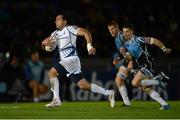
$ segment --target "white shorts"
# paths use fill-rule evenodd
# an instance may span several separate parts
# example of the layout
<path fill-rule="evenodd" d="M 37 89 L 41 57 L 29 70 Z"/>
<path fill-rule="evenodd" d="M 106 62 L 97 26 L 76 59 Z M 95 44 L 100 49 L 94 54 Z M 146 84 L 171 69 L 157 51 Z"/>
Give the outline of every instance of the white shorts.
<path fill-rule="evenodd" d="M 67 71 L 68 72 L 67 77 L 71 74 L 77 74 L 81 73 L 81 66 L 80 61 L 78 56 L 72 56 L 65 58 L 59 62 Z"/>

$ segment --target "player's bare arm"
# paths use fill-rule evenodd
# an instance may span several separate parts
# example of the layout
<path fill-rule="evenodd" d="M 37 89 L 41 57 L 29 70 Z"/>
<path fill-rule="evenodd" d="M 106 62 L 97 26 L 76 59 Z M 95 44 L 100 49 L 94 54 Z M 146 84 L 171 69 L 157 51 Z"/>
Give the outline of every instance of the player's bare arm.
<path fill-rule="evenodd" d="M 169 54 L 170 53 L 172 49 L 168 48 L 163 44 L 165 43 L 163 43 L 159 40 L 155 38 L 151 37 L 150 38 L 150 44 L 156 45 L 158 47 L 166 54 Z"/>
<path fill-rule="evenodd" d="M 55 39 L 52 37 L 50 36 L 46 38 L 42 41 L 41 45 L 43 49 L 47 51 L 52 51 L 47 49 L 50 49 L 51 49 L 51 48 L 55 43 Z"/>
<path fill-rule="evenodd" d="M 80 36 L 84 36 L 84 37 L 86 40 L 87 44 L 87 48 L 89 55 L 91 54 L 95 55 L 96 51 L 96 50 L 92 45 L 92 37 L 90 32 L 86 29 L 82 28 L 78 28 L 78 33 L 76 34 Z"/>
<path fill-rule="evenodd" d="M 48 44 L 49 38 L 51 37 L 48 37 L 44 39 L 41 44 L 42 47 L 45 51 L 45 46 L 49 45 Z"/>

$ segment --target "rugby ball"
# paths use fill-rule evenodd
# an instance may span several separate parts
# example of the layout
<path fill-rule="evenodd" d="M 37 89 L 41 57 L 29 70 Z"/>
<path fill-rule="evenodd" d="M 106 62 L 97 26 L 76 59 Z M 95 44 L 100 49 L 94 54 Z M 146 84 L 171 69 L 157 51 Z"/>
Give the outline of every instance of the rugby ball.
<path fill-rule="evenodd" d="M 49 46 L 45 46 L 45 50 L 48 52 L 50 52 L 54 50 Z"/>

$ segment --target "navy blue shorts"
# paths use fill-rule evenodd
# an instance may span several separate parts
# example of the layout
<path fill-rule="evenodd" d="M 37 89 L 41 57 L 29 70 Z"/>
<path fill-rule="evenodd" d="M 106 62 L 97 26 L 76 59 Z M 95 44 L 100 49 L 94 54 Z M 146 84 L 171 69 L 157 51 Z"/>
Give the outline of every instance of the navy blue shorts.
<path fill-rule="evenodd" d="M 154 73 L 154 68 L 153 67 L 154 65 L 152 59 L 150 58 L 151 57 L 144 54 L 140 54 L 142 55 L 137 59 L 139 60 L 137 60 L 139 65 L 139 69 L 141 72 L 142 73 L 147 76 L 148 76 L 152 77 Z"/>

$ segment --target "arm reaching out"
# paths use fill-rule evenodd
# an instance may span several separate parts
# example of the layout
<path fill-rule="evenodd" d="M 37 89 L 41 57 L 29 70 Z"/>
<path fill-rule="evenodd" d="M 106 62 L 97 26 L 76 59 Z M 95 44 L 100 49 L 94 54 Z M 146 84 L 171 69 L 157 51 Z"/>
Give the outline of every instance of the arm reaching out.
<path fill-rule="evenodd" d="M 158 47 L 166 54 L 169 54 L 170 53 L 172 49 L 168 48 L 163 44 L 165 43 L 163 43 L 159 40 L 155 38 L 151 37 L 150 40 L 150 44 L 156 45 Z"/>

